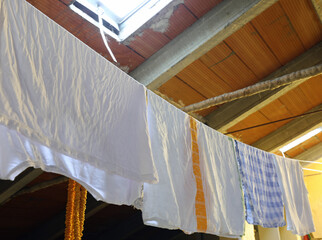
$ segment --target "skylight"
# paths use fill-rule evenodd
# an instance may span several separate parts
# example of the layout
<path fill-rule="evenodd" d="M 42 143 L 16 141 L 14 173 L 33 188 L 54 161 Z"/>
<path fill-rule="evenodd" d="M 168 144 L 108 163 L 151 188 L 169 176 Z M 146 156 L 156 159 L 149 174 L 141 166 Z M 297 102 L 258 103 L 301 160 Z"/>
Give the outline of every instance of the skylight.
<path fill-rule="evenodd" d="M 293 141 L 280 149 L 279 150 L 284 153 L 285 152 L 304 142 L 312 137 L 316 135 L 322 131 L 322 127 L 320 127 L 318 128 L 313 130 L 299 138 Z"/>
<path fill-rule="evenodd" d="M 103 31 L 114 38 L 119 41 L 123 41 L 166 6 L 173 0 L 77 0 L 69 7 L 74 11 L 98 27 L 100 27 L 99 20 L 99 15 L 102 19 Z"/>

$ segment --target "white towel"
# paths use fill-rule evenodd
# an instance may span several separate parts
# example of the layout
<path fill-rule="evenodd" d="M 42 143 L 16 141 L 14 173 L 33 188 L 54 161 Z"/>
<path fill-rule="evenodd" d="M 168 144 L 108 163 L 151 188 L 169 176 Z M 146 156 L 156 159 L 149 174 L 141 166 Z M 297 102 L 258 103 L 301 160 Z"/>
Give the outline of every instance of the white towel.
<path fill-rule="evenodd" d="M 298 161 L 292 159 L 284 158 L 280 156 L 276 156 L 276 165 L 277 171 L 279 178 L 280 185 L 282 189 L 283 197 L 285 208 L 287 224 L 287 230 L 291 230 L 293 234 L 296 234 L 302 236 L 316 231 L 315 230 L 311 210 L 308 198 L 308 193 L 304 182 L 302 169 Z"/>
<path fill-rule="evenodd" d="M 144 193 L 143 206 L 142 210 L 144 223 L 148 225 L 171 229 L 181 229 L 188 232 L 194 232 L 196 229 L 196 220 L 194 204 L 196 192 L 195 182 L 192 169 L 190 132 L 189 127 L 189 116 L 150 91 L 148 91 L 148 117 L 149 129 L 154 158 L 159 177 L 159 184 L 144 184 Z"/>
<path fill-rule="evenodd" d="M 157 182 L 157 174 L 154 167 L 148 134 L 146 111 L 145 87 L 134 80 L 33 7 L 25 1 L 17 0 L 2 0 L 0 6 L 0 123 L 1 124 L 54 151 L 78 160 L 78 164 L 90 165 L 107 173 L 116 175 L 140 182 Z M 61 161 L 55 164 L 63 164 Z"/>
<path fill-rule="evenodd" d="M 130 180 L 117 175 L 107 174 L 104 170 L 94 167 L 90 164 L 87 164 L 52 150 L 47 147 L 29 139 L 13 130 L 12 130 L 0 125 L 0 179 L 14 180 L 14 178 L 28 167 L 40 168 L 45 171 L 57 173 L 66 176 L 75 180 L 84 186 L 97 200 L 101 200 L 110 203 L 121 205 L 121 204 L 132 205 L 137 198 L 141 197 L 142 191 L 142 183 Z"/>
<path fill-rule="evenodd" d="M 151 92 L 148 92 L 148 118 L 152 149 L 159 177 L 159 184 L 144 184 L 143 214 L 144 224 L 171 229 L 180 229 L 186 232 L 204 232 L 224 236 L 239 236 L 243 234 L 244 228 L 244 214 L 242 200 L 241 184 L 239 178 L 233 143 L 229 138 L 192 119 L 186 114 Z M 195 143 L 193 148 L 191 142 Z"/>
<path fill-rule="evenodd" d="M 244 211 L 242 190 L 235 153 L 234 143 L 232 139 L 199 122 L 198 127 L 198 140 L 200 156 L 200 165 L 203 178 L 204 190 L 205 194 L 208 224 L 207 232 L 217 235 L 222 236 L 238 237 L 244 234 L 245 215 Z"/>

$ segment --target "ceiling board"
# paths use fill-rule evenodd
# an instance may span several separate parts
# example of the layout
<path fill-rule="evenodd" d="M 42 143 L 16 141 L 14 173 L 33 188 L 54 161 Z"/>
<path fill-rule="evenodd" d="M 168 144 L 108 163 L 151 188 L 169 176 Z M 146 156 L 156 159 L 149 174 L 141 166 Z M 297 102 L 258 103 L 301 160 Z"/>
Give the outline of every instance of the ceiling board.
<path fill-rule="evenodd" d="M 181 102 L 185 106 L 198 102 L 202 101 L 206 99 L 204 96 L 188 85 L 180 79 L 176 77 L 174 77 L 161 86 L 158 90 L 160 92 L 168 97 L 172 100 L 180 104 Z M 207 115 L 215 109 L 217 107 L 213 107 L 213 108 L 206 109 L 198 112 L 197 113 L 202 116 L 206 116 Z"/>
<path fill-rule="evenodd" d="M 312 105 L 316 105 L 317 104 L 322 103 L 322 96 L 321 98 L 322 90 L 322 75 L 319 75 L 308 80 L 308 82 L 304 83 L 299 86 L 305 96 L 305 101 L 309 101 Z"/>
<path fill-rule="evenodd" d="M 320 93 L 322 92 L 322 84 L 317 82 L 321 82 L 319 78 L 312 78 L 290 91 L 276 100 L 267 105 L 254 114 L 253 114 L 246 118 L 227 130 L 229 132 L 248 127 L 264 123 L 294 116 L 299 115 L 321 104 L 322 100 Z M 245 143 L 250 144 L 264 137 L 264 136 L 291 121 L 292 120 L 286 120 L 277 123 L 266 125 L 265 127 L 255 128 L 259 131 L 249 130 L 234 134 L 234 136 L 240 137 Z M 301 88 L 304 85 L 307 92 L 317 96 L 308 100 Z M 313 82 L 315 84 L 310 84 Z"/>
<path fill-rule="evenodd" d="M 212 71 L 200 60 L 197 60 L 191 64 L 178 74 L 177 75 L 180 79 L 192 87 L 192 88 L 197 89 L 199 93 L 208 98 L 222 94 L 228 92 L 232 89 L 225 81 L 221 79 Z"/>
<path fill-rule="evenodd" d="M 164 33 L 168 38 L 173 39 L 178 35 L 183 32 L 186 28 L 190 27 L 193 23 L 197 21 L 197 18 L 186 8 L 184 4 L 178 4 L 180 5 L 176 6 L 174 11 L 169 20 L 169 25 L 167 29 Z"/>
<path fill-rule="evenodd" d="M 263 134 L 264 136 L 277 129 L 272 125 L 268 125 L 260 127 L 259 127 L 243 131 L 242 131 L 232 134 L 235 138 L 247 144 L 251 144 L 255 142 L 261 138 Z M 269 121 L 265 115 L 264 115 L 260 112 L 255 112 L 246 118 L 245 120 L 238 123 L 234 126 L 228 129 L 227 132 L 234 131 L 264 123 L 269 122 Z"/>
<path fill-rule="evenodd" d="M 273 52 L 280 62 L 283 65 L 297 56 L 304 52 L 305 50 L 287 15 L 281 7 L 279 3 L 276 3 L 265 11 L 260 15 L 251 21 L 253 25 Z"/>
<path fill-rule="evenodd" d="M 177 103 L 182 102 L 185 106 L 197 102 L 205 100 L 206 98 L 188 85 L 177 77 L 172 77 L 168 82 L 164 84 L 158 89 L 161 93 L 166 94 L 166 95 Z"/>
<path fill-rule="evenodd" d="M 286 13 L 301 41 L 306 49 L 310 48 L 322 40 L 322 25 L 319 19 L 314 10 L 312 5 L 309 0 L 280 0 L 280 3 L 283 9 Z"/>
<path fill-rule="evenodd" d="M 280 67 L 281 65 L 275 56 L 252 25 L 249 23 L 243 27 L 225 40 L 225 41 L 229 46 L 238 56 L 253 72 L 259 79 L 263 78 L 272 72 Z"/>
<path fill-rule="evenodd" d="M 236 54 L 236 53 L 231 50 L 225 43 L 221 43 L 215 47 L 206 54 L 199 59 L 214 72 L 230 86 L 232 91 L 251 85 L 257 82 L 258 80 L 254 73 L 244 64 Z"/>

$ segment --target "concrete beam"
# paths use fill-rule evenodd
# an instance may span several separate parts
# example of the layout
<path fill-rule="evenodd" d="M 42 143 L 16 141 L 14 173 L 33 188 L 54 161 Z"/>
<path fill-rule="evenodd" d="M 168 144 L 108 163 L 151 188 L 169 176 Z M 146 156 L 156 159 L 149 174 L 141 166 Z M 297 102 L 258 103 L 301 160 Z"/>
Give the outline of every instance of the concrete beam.
<path fill-rule="evenodd" d="M 322 159 L 322 142 L 318 144 L 309 149 L 302 153 L 296 156 L 295 158 L 301 160 L 316 161 Z M 306 164 L 305 162 L 304 164 Z"/>
<path fill-rule="evenodd" d="M 213 112 L 206 116 L 206 121 L 209 126 L 217 130 L 222 132 L 226 132 L 229 128 L 235 125 L 253 113 L 259 110 L 270 103 L 307 80 L 308 79 L 303 80 L 272 91 L 269 91 L 255 95 L 237 100 L 233 102 L 223 105 Z M 322 63 L 322 44 L 321 42 L 287 64 L 263 79 L 261 80 L 264 81 L 269 80 L 278 77 L 306 68 Z"/>
<path fill-rule="evenodd" d="M 308 132 L 322 125 L 322 112 L 318 112 L 310 115 L 305 115 L 288 123 L 275 131 L 262 138 L 253 144 L 251 145 L 257 148 L 261 149 L 265 151 L 270 152 L 277 150 L 282 147 L 286 145 L 295 139 L 302 136 Z M 309 112 L 313 111 L 322 110 L 322 103 L 316 107 L 309 111 Z"/>
<path fill-rule="evenodd" d="M 29 168 L 22 173 L 18 176 L 16 178 L 14 181 L 6 180 L 1 180 L 0 183 L 0 205 L 4 204 L 4 203 L 20 190 L 36 178 L 41 174 L 42 174 L 42 170 L 39 169 Z"/>
<path fill-rule="evenodd" d="M 162 85 L 190 64 L 199 58 L 250 21 L 277 1 L 278 0 L 225 0 L 201 18 L 190 27 L 161 49 L 133 71 L 130 74 L 132 77 L 152 90 L 158 89 Z"/>

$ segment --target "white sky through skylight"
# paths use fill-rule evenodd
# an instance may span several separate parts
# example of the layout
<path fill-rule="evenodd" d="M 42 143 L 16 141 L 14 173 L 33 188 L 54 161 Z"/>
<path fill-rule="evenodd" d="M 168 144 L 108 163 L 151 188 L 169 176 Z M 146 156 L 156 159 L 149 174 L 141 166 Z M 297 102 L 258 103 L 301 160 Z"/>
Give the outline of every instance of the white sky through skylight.
<path fill-rule="evenodd" d="M 122 41 L 128 37 L 145 23 L 149 20 L 170 3 L 173 0 L 77 0 L 69 7 L 74 11 L 95 25 L 99 27 L 97 16 L 99 15 L 104 21 L 103 31 L 119 41 Z"/>
<path fill-rule="evenodd" d="M 148 0 L 101 0 L 98 2 L 101 2 L 104 7 L 109 13 L 111 15 L 113 15 L 113 19 L 118 23 L 120 23 L 124 20 L 134 11 L 144 4 L 144 3 L 150 1 Z"/>
<path fill-rule="evenodd" d="M 279 149 L 281 152 L 285 152 L 291 149 L 307 140 L 316 135 L 322 131 L 322 127 L 320 127 L 318 128 L 313 130 L 301 137 L 295 140 L 283 147 Z"/>

